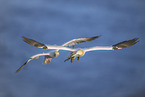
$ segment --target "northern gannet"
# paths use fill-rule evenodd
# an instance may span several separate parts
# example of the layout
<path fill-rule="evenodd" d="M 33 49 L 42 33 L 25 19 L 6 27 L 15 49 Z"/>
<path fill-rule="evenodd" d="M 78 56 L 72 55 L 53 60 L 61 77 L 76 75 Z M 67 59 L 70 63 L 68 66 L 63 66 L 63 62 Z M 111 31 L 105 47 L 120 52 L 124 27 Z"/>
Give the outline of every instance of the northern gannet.
<path fill-rule="evenodd" d="M 29 58 L 16 72 L 18 72 L 29 62 L 34 59 L 38 59 L 40 55 L 41 56 L 45 56 L 44 62 L 42 63 L 46 64 L 50 64 L 48 63 L 51 62 L 52 58 L 55 58 L 59 56 L 59 50 L 66 50 L 71 51 L 75 51 L 78 49 L 67 48 L 67 46 L 73 46 L 77 44 L 89 41 L 95 40 L 95 39 L 100 37 L 101 36 L 97 36 L 85 38 L 80 38 L 71 40 L 67 42 L 60 46 L 46 45 L 31 39 L 27 38 L 23 36 L 22 37 L 24 41 L 25 42 L 33 46 L 44 49 L 54 49 L 56 50 L 46 53 L 37 54 Z"/>
<path fill-rule="evenodd" d="M 72 51 L 70 55 L 68 57 L 64 62 L 65 62 L 71 59 L 71 64 L 73 61 L 74 58 L 75 60 L 76 56 L 78 61 L 80 57 L 84 56 L 86 52 L 97 50 L 116 50 L 121 49 L 132 46 L 133 45 L 137 43 L 138 42 L 140 41 L 138 39 L 140 38 L 135 38 L 133 39 L 121 42 L 111 46 L 97 46 L 89 48 L 85 48 L 79 49 L 75 51 Z"/>

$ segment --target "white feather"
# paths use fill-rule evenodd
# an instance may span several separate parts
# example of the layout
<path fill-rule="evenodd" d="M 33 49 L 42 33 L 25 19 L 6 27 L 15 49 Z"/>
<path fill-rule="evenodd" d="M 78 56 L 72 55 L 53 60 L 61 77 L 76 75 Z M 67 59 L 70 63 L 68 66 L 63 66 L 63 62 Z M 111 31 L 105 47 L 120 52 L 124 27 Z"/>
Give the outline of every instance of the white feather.
<path fill-rule="evenodd" d="M 84 52 L 92 51 L 97 50 L 113 50 L 112 47 L 113 46 L 96 46 L 94 47 L 83 49 Z"/>

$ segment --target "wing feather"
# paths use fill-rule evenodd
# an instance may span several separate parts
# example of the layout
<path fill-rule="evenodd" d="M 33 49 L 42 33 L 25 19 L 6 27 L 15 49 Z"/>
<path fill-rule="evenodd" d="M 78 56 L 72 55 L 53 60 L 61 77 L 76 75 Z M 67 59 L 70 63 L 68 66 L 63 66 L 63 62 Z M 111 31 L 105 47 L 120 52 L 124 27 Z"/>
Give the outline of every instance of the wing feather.
<path fill-rule="evenodd" d="M 60 50 L 75 51 L 77 50 L 75 49 L 62 46 L 50 45 L 46 45 L 47 47 L 47 49 Z"/>
<path fill-rule="evenodd" d="M 38 56 L 50 55 L 50 53 L 44 53 L 40 54 L 37 54 L 29 58 L 20 68 L 15 71 L 18 72 L 29 62 L 34 59 L 38 59 L 40 57 Z"/>
<path fill-rule="evenodd" d="M 47 46 L 44 44 L 38 42 L 34 40 L 27 38 L 23 36 L 22 37 L 24 41 L 25 42 L 33 46 L 40 48 L 47 49 Z"/>
<path fill-rule="evenodd" d="M 128 47 L 129 47 L 137 43 L 138 42 L 140 41 L 138 39 L 140 38 L 135 38 L 133 39 L 121 42 L 112 46 L 97 46 L 89 48 L 84 49 L 85 52 L 89 51 L 100 50 L 113 50 L 122 49 Z"/>
<path fill-rule="evenodd" d="M 112 46 L 114 50 L 121 49 L 132 46 L 133 45 L 137 43 L 138 42 L 140 41 L 138 39 L 140 38 L 135 38 L 127 41 L 125 41 L 121 42 Z"/>
<path fill-rule="evenodd" d="M 96 46 L 94 47 L 83 49 L 84 52 L 92 51 L 97 50 L 113 50 L 112 47 L 113 46 Z"/>
<path fill-rule="evenodd" d="M 99 36 L 93 36 L 95 37 L 82 38 L 74 39 L 69 41 L 62 45 L 63 46 L 71 46 L 81 43 L 94 40 L 97 38 L 101 37 Z"/>

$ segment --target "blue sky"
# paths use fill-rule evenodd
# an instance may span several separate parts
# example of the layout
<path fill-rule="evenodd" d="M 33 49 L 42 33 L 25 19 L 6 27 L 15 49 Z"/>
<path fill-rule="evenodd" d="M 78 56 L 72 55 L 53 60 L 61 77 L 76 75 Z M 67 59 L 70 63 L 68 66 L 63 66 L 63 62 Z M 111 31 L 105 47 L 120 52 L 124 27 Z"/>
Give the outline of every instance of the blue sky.
<path fill-rule="evenodd" d="M 145 24 L 145 0 L 133 0 L 129 1 L 125 0 L 118 1 L 112 0 L 60 0 L 12 0 L 1 0 L 0 3 L 0 51 L 0 97 L 41 97 L 39 96 L 47 97 L 133 97 L 144 97 L 145 83 L 145 62 L 144 58 L 145 56 L 144 52 L 145 44 L 144 46 Z M 76 45 L 77 48 L 83 47 L 102 46 L 109 46 L 120 42 L 126 40 L 132 39 L 136 37 L 140 37 L 140 42 L 135 45 L 125 49 L 113 51 L 99 51 L 89 52 L 84 56 L 80 58 L 80 61 L 74 60 L 73 64 L 64 61 L 70 53 L 65 51 L 60 51 L 60 56 L 47 65 L 42 64 L 43 60 L 43 56 L 37 60 L 33 60 L 24 67 L 22 71 L 18 73 L 14 73 L 28 58 L 35 54 L 50 51 L 36 48 L 23 42 L 20 36 L 25 36 L 43 43 L 52 45 L 55 44 L 60 45 L 72 39 L 82 37 L 90 37 L 98 35 L 102 35 L 101 37 L 93 41 Z"/>

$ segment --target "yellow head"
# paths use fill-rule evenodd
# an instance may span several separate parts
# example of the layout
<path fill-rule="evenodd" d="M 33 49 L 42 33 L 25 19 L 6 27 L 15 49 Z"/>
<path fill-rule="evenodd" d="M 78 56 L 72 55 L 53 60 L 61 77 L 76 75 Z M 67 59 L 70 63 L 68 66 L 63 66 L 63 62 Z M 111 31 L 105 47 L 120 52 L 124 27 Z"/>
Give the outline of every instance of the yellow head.
<path fill-rule="evenodd" d="M 55 52 L 54 53 L 54 58 L 58 57 L 59 56 L 59 52 L 57 51 Z"/>
<path fill-rule="evenodd" d="M 82 50 L 79 50 L 75 53 L 77 54 L 81 57 L 82 56 L 86 53 Z"/>

